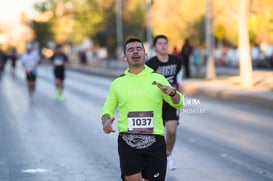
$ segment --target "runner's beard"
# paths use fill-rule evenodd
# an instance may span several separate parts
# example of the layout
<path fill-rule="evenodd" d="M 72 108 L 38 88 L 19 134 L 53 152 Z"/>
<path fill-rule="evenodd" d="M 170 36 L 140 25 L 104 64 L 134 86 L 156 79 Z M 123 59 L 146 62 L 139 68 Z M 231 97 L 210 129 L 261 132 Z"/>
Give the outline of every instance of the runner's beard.
<path fill-rule="evenodd" d="M 139 68 L 139 67 L 143 66 L 143 64 L 141 60 L 141 58 L 137 58 L 133 59 L 132 57 L 132 63 L 129 65 L 135 68 Z"/>
<path fill-rule="evenodd" d="M 138 68 L 142 66 L 143 66 L 143 64 L 138 62 L 134 64 L 129 65 L 134 68 Z"/>

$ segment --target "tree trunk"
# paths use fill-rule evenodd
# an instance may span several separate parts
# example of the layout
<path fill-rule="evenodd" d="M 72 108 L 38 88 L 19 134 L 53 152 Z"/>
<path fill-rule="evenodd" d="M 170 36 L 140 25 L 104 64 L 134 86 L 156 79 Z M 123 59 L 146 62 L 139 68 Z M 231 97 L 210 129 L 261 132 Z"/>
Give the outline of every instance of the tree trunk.
<path fill-rule="evenodd" d="M 213 54 L 214 44 L 213 40 L 212 25 L 212 19 L 213 21 L 212 12 L 212 7 L 211 0 L 206 0 L 206 14 L 205 18 L 206 26 L 206 49 L 207 57 L 206 74 L 206 79 L 211 80 L 212 80 L 216 79 L 215 66 L 215 64 Z"/>
<path fill-rule="evenodd" d="M 253 80 L 252 75 L 253 77 L 252 70 L 252 64 L 250 54 L 249 37 L 247 21 L 248 17 L 247 11 L 248 13 L 249 0 L 240 0 L 239 3 L 239 11 L 238 24 L 239 44 L 239 52 L 240 70 L 241 86 L 244 87 L 252 87 L 253 85 Z"/>

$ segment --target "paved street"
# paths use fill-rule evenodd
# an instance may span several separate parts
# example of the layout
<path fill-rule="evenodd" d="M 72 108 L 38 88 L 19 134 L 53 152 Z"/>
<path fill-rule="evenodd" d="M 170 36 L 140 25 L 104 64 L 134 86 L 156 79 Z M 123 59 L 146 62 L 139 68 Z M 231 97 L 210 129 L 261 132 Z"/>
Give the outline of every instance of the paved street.
<path fill-rule="evenodd" d="M 99 113 L 107 94 L 111 78 L 83 74 L 68 70 L 64 93 L 65 99 L 62 103 L 54 99 L 54 84 L 52 71 L 50 67 L 43 65 L 39 68 L 36 93 L 32 99 L 28 97 L 24 75 L 22 70 L 19 66 L 14 77 L 7 70 L 0 83 L 0 181 L 113 181 L 119 181 L 119 165 L 117 151 L 117 134 L 105 135 L 102 131 Z M 234 102 L 211 99 L 203 95 L 186 95 L 186 107 L 181 110 L 181 118 L 174 153 L 178 168 L 174 171 L 168 171 L 166 181 L 179 181 L 183 180 L 192 181 L 258 181 L 273 181 L 273 139 L 273 132 L 272 111 L 249 105 Z"/>

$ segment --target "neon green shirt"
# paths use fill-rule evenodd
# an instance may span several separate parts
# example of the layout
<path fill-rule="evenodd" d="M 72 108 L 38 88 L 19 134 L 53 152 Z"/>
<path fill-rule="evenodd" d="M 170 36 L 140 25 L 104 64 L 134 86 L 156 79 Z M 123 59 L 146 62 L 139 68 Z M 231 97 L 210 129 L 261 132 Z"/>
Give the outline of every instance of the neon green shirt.
<path fill-rule="evenodd" d="M 127 132 L 131 129 L 127 129 L 136 121 L 140 121 L 144 119 L 152 117 L 153 123 L 151 134 L 164 135 L 164 127 L 162 117 L 162 107 L 163 99 L 167 102 L 172 106 L 176 108 L 181 108 L 184 104 L 184 98 L 182 94 L 178 92 L 176 93 L 180 94 L 180 102 L 177 104 L 173 104 L 171 97 L 161 91 L 157 86 L 153 84 L 154 81 L 158 82 L 164 85 L 170 85 L 164 76 L 158 73 L 155 73 L 152 69 L 145 65 L 145 69 L 140 73 L 136 75 L 129 73 L 128 68 L 123 75 L 114 79 L 111 84 L 108 96 L 105 102 L 101 112 L 101 117 L 105 114 L 109 114 L 111 118 L 113 117 L 117 108 L 119 109 L 118 122 L 118 132 Z M 137 122 L 143 125 L 147 124 L 145 119 L 145 123 Z M 140 115 L 140 119 L 136 119 L 135 115 L 138 116 Z M 133 118 L 131 118 L 133 114 Z"/>

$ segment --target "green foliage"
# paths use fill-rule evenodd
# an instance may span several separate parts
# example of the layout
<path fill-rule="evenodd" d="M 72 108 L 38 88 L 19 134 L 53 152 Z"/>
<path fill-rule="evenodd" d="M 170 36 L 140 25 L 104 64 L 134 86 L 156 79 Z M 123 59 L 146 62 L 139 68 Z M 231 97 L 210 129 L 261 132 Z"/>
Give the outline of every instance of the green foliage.
<path fill-rule="evenodd" d="M 35 6 L 33 6 L 36 11 L 41 12 L 46 12 L 50 10 L 50 4 L 46 1 L 40 1 L 42 2 L 38 2 L 33 5 Z"/>
<path fill-rule="evenodd" d="M 269 10 L 262 13 L 257 14 L 255 13 L 250 15 L 248 25 L 251 36 L 252 43 L 259 43 L 264 40 L 266 39 L 268 43 L 273 43 L 273 9 L 271 10 Z"/>
<path fill-rule="evenodd" d="M 203 16 L 201 17 L 194 22 L 192 30 L 190 31 L 191 33 L 189 37 L 191 38 L 193 43 L 197 45 L 202 43 L 205 42 L 205 17 Z"/>
<path fill-rule="evenodd" d="M 223 24 L 219 24 L 215 26 L 214 30 L 214 34 L 217 39 L 222 40 L 225 36 L 226 32 L 226 28 L 225 27 Z"/>
<path fill-rule="evenodd" d="M 50 21 L 46 22 L 39 22 L 33 21 L 32 24 L 34 31 L 35 29 L 36 36 L 36 40 L 40 43 L 40 47 L 45 47 L 47 46 L 47 42 L 52 39 L 54 38 L 53 32 L 51 30 L 52 25 Z"/>
<path fill-rule="evenodd" d="M 107 47 L 109 52 L 108 51 L 110 57 L 116 56 L 116 49 L 117 45 L 116 34 L 116 14 L 115 3 L 113 0 L 111 5 L 109 2 L 109 6 L 104 7 L 103 12 L 104 21 L 97 25 L 97 29 L 98 29 L 97 33 L 90 37 L 94 40 L 96 45 Z M 124 39 L 125 39 L 130 36 L 136 36 L 142 39 L 144 39 L 145 33 L 144 29 L 145 29 L 143 20 L 144 18 L 144 13 L 143 6 L 139 3 L 131 9 L 129 7 L 133 1 L 123 1 L 122 7 L 123 35 Z M 132 17 L 134 17 L 134 20 L 132 20 Z"/>
<path fill-rule="evenodd" d="M 110 50 L 110 54 L 114 55 L 117 44 L 116 35 L 116 17 L 115 0 L 102 1 L 98 0 L 73 0 L 69 1 L 65 0 L 51 0 L 49 1 L 39 2 L 35 4 L 35 10 L 41 13 L 52 12 L 52 17 L 46 22 L 35 22 L 33 27 L 37 35 L 37 39 L 43 44 L 52 38 L 58 42 L 70 42 L 77 44 L 83 41 L 87 37 L 93 40 L 96 45 L 101 46 L 105 46 Z M 144 38 L 145 33 L 144 16 L 144 6 L 137 0 L 133 0 L 129 1 L 122 1 L 122 18 L 124 26 L 123 30 L 124 38 L 132 35 Z M 131 20 L 133 16 L 135 20 Z"/>
<path fill-rule="evenodd" d="M 83 5 L 75 3 L 74 17 L 73 15 L 74 20 L 73 33 L 74 31 L 73 37 L 73 41 L 74 43 L 78 43 L 80 42 L 87 37 L 92 37 L 103 28 L 100 26 L 104 21 L 105 23 L 105 14 L 108 13 L 107 11 L 103 12 L 98 1 L 92 0 L 94 1 L 88 1 L 83 4 Z"/>

